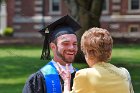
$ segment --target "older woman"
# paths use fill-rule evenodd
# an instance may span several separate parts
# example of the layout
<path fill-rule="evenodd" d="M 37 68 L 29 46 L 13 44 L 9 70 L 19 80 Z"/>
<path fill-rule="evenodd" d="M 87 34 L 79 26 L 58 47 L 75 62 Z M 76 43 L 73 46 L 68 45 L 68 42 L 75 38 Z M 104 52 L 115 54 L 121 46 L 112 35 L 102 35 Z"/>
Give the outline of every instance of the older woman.
<path fill-rule="evenodd" d="M 81 48 L 84 54 L 86 61 L 90 68 L 82 69 L 77 72 L 76 73 L 73 86 L 71 93 L 133 93 L 133 89 L 130 78 L 129 72 L 124 68 L 119 68 L 109 63 L 109 61 L 111 58 L 113 42 L 112 38 L 110 34 L 106 29 L 98 28 L 92 28 L 90 29 L 84 33 L 81 39 Z M 68 85 L 67 81 L 69 77 L 68 78 L 68 74 L 65 78 L 63 77 L 65 79 L 66 83 L 66 85 Z"/>

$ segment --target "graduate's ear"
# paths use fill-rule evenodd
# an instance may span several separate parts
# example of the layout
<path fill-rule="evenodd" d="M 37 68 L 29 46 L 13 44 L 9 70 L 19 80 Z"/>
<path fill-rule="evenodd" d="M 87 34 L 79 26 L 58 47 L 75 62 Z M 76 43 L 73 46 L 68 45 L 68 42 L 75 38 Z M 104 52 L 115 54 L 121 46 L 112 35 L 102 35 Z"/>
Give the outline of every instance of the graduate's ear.
<path fill-rule="evenodd" d="M 50 43 L 50 47 L 52 50 L 56 49 L 56 44 L 54 43 Z"/>

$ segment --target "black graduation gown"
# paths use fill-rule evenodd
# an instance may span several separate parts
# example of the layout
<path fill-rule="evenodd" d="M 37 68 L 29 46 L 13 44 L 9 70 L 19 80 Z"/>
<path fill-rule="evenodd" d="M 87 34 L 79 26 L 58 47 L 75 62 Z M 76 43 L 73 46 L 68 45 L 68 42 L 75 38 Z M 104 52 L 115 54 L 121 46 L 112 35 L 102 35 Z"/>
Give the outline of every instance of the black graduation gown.
<path fill-rule="evenodd" d="M 39 71 L 35 73 L 30 76 L 26 82 L 23 89 L 22 93 L 46 93 L 46 86 L 44 77 L 41 71 Z M 71 84 L 70 85 L 72 90 L 73 80 L 75 76 L 76 70 L 75 72 L 71 74 Z M 64 87 L 64 83 L 61 77 L 59 76 L 60 77 L 60 81 L 62 86 L 61 85 L 63 91 Z"/>

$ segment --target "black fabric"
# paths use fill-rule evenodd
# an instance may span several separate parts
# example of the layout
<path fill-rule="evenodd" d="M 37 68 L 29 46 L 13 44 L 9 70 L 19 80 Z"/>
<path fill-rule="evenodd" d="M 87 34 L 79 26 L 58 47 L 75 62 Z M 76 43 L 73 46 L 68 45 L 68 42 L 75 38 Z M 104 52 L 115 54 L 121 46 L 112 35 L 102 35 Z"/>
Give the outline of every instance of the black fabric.
<path fill-rule="evenodd" d="M 75 21 L 71 16 L 67 15 L 66 15 L 57 20 L 53 22 L 47 26 L 45 27 L 41 30 L 39 32 L 44 36 L 47 34 L 51 35 L 52 33 L 54 35 L 58 33 L 59 32 L 66 30 L 68 29 L 66 27 L 72 28 L 70 29 L 74 32 L 75 32 L 81 28 L 81 27 L 78 22 Z"/>
<path fill-rule="evenodd" d="M 26 84 L 24 86 L 22 93 L 46 93 L 46 89 L 47 91 L 46 87 L 45 80 L 43 75 L 41 71 L 39 71 L 35 73 L 30 76 L 26 82 Z M 71 74 L 71 84 L 70 85 L 72 90 L 73 80 L 75 76 L 75 73 L 77 72 L 75 72 Z M 63 91 L 64 87 L 64 82 L 60 76 L 58 77 L 60 77 L 60 81 L 62 86 L 61 85 Z"/>
<path fill-rule="evenodd" d="M 26 84 L 24 86 L 22 93 L 46 93 L 46 89 L 45 80 L 43 74 L 39 71 L 35 73 L 30 76 L 26 82 Z"/>
<path fill-rule="evenodd" d="M 54 40 L 58 37 L 65 34 L 75 34 L 76 35 L 72 28 L 70 27 L 65 26 L 65 27 L 60 28 L 56 29 L 53 33 L 49 35 L 50 42 Z"/>

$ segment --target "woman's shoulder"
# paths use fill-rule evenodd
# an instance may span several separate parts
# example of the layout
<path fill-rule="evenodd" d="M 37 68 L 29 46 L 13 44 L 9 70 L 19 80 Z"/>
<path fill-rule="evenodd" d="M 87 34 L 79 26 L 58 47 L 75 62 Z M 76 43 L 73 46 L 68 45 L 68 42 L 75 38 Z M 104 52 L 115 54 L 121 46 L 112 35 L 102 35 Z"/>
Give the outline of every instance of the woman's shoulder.
<path fill-rule="evenodd" d="M 81 69 L 76 72 L 76 75 L 81 76 L 86 76 L 88 72 L 92 72 L 90 71 L 94 72 L 95 70 L 95 68 L 83 68 L 85 69 Z"/>
<path fill-rule="evenodd" d="M 85 73 L 91 68 L 84 68 L 79 70 L 75 73 Z"/>
<path fill-rule="evenodd" d="M 96 71 L 96 68 L 92 67 L 94 68 L 86 68 L 78 70 L 77 73 L 85 73 L 89 71 Z"/>
<path fill-rule="evenodd" d="M 89 68 L 83 68 L 85 69 L 81 69 L 76 72 L 76 76 L 82 76 L 86 75 L 87 69 Z"/>

